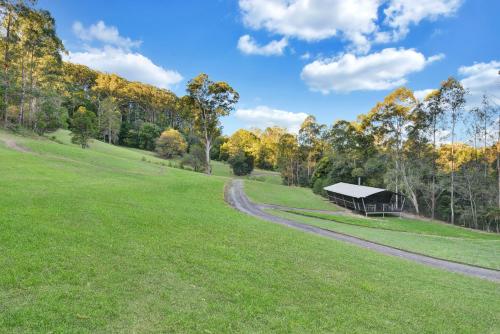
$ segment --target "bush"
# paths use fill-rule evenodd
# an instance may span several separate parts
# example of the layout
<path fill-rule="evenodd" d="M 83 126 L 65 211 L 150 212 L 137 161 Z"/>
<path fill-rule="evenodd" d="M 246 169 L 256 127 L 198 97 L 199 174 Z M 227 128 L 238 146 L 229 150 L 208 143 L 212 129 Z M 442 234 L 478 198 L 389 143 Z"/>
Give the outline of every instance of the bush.
<path fill-rule="evenodd" d="M 240 150 L 229 158 L 228 161 L 232 169 L 234 174 L 238 176 L 246 175 L 250 174 L 253 170 L 254 166 L 254 157 L 249 153 Z"/>
<path fill-rule="evenodd" d="M 205 159 L 205 153 L 202 147 L 198 145 L 193 145 L 191 149 L 190 153 L 185 155 L 181 161 L 180 166 L 183 170 L 185 166 L 191 166 L 194 171 L 200 171 L 204 170 L 206 166 Z"/>
<path fill-rule="evenodd" d="M 174 129 L 169 129 L 161 133 L 160 137 L 156 140 L 156 151 L 161 157 L 165 158 L 170 159 L 176 156 L 181 156 L 185 153 L 187 148 L 187 144 L 184 138 L 180 132 Z"/>

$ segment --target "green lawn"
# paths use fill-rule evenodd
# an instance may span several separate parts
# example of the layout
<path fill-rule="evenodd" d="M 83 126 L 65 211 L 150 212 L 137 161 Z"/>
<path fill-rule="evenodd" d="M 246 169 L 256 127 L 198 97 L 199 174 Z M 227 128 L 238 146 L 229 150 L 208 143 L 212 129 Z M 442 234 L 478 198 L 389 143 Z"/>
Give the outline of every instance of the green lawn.
<path fill-rule="evenodd" d="M 239 177 L 233 175 L 231 168 L 228 163 L 219 161 L 212 161 L 212 173 L 217 176 L 234 177 L 246 179 L 254 181 L 269 183 L 280 185 L 282 184 L 281 177 L 279 173 L 277 172 L 259 169 L 257 168 L 254 169 L 251 175 Z"/>
<path fill-rule="evenodd" d="M 484 233 L 467 230 L 462 228 L 408 219 L 391 218 L 381 219 L 368 219 L 349 216 L 328 216 L 329 219 L 334 219 L 339 222 L 311 217 L 309 213 L 296 214 L 275 210 L 268 210 L 272 214 L 312 225 L 347 234 L 383 244 L 436 257 L 477 265 L 500 270 L 500 236 L 492 233 Z M 382 229 L 376 228 L 377 223 L 384 227 Z M 416 227 L 419 223 L 423 226 Z"/>
<path fill-rule="evenodd" d="M 6 148 L 0 140 L 0 333 L 51 332 L 57 333 L 78 332 L 185 332 L 205 333 L 264 332 L 435 333 L 492 333 L 500 331 L 500 284 L 442 271 L 262 221 L 236 211 L 223 202 L 223 186 L 228 179 L 165 167 L 162 160 L 142 152 L 94 142 L 89 150 L 38 138 L 19 138 L 0 131 L 0 139 L 10 137 L 33 152 L 25 153 Z"/>
<path fill-rule="evenodd" d="M 366 218 L 362 216 L 354 215 L 335 215 L 316 212 L 312 212 L 297 210 L 289 210 L 289 212 L 326 220 L 361 226 L 398 231 L 441 236 L 478 239 L 500 240 L 500 235 L 495 233 L 490 233 L 468 229 L 444 223 L 400 217 L 373 217 Z"/>
<path fill-rule="evenodd" d="M 280 205 L 295 208 L 301 208 L 327 210 L 339 210 L 339 208 L 322 197 L 313 193 L 310 188 L 295 187 L 291 187 L 269 183 L 264 183 L 247 180 L 245 182 L 245 192 L 250 199 L 255 202 L 260 203 Z"/>

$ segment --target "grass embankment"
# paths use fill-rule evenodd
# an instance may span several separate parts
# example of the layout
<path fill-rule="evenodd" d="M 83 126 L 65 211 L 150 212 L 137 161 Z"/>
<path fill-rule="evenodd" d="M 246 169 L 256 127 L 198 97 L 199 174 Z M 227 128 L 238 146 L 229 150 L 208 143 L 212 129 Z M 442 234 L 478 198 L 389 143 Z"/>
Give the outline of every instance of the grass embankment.
<path fill-rule="evenodd" d="M 313 193 L 310 188 L 296 187 L 290 187 L 281 185 L 266 183 L 254 182 L 247 180 L 245 182 L 245 192 L 251 200 L 257 203 L 261 203 L 279 205 L 294 208 L 302 208 L 334 211 L 339 210 L 339 208 L 322 197 Z"/>
<path fill-rule="evenodd" d="M 6 147 L 0 142 L 0 232 L 0 332 L 206 332 L 379 332 L 383 333 L 462 332 L 494 332 L 500 329 L 500 316 L 497 310 L 500 297 L 500 285 L 431 268 L 368 251 L 357 247 L 260 221 L 234 210 L 223 201 L 222 189 L 228 178 L 204 175 L 167 167 L 153 157 L 142 160 L 145 153 L 94 142 L 87 151 L 67 143 L 60 144 L 42 139 L 16 137 L 0 131 L 0 139 L 9 137 L 29 149 L 31 153 L 20 152 Z"/>
<path fill-rule="evenodd" d="M 302 222 L 308 224 L 351 235 L 390 246 L 441 258 L 500 270 L 500 235 L 470 230 L 445 224 L 404 218 L 367 218 L 348 215 L 332 215 L 299 211 L 290 211 L 286 212 L 271 210 L 272 214 Z"/>

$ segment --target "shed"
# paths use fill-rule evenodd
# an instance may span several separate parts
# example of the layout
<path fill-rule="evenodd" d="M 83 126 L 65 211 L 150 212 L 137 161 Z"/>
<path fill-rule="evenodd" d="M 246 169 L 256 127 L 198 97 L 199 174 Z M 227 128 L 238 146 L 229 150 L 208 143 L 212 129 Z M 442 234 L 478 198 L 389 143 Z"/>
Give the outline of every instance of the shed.
<path fill-rule="evenodd" d="M 405 201 L 404 195 L 390 191 L 386 189 L 364 186 L 340 182 L 323 188 L 328 194 L 329 200 L 336 204 L 347 208 L 353 210 L 364 213 L 365 215 L 374 214 L 401 214 Z"/>

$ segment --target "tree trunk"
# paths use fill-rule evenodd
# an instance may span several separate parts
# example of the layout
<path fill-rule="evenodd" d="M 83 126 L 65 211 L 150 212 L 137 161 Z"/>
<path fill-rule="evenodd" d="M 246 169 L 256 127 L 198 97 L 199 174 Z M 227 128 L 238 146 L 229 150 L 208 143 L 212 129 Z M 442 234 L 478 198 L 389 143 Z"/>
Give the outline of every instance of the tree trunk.
<path fill-rule="evenodd" d="M 433 146 L 432 167 L 432 175 L 431 196 L 431 217 L 434 221 L 435 217 L 436 197 L 436 160 L 434 155 L 436 151 L 436 118 L 437 117 L 433 116 Z"/>
<path fill-rule="evenodd" d="M 403 164 L 401 169 L 403 175 L 403 179 L 410 195 L 410 200 L 412 203 L 415 209 L 417 215 L 419 215 L 419 207 L 418 200 L 417 196 L 412 187 L 408 179 L 405 166 Z"/>
<path fill-rule="evenodd" d="M 9 47 L 11 31 L 12 19 L 12 8 L 8 14 L 7 25 L 5 33 L 6 33 L 5 38 L 6 42 L 4 54 L 4 112 L 4 127 L 7 128 L 8 116 L 8 94 L 10 83 L 8 78 L 9 74 Z"/>
<path fill-rule="evenodd" d="M 24 121 L 24 114 L 25 94 L 25 68 L 24 55 L 21 60 L 21 73 L 22 81 L 21 86 L 22 86 L 20 102 L 20 109 L 18 121 L 19 124 L 22 125 Z"/>
<path fill-rule="evenodd" d="M 455 160 L 454 153 L 454 136 L 455 124 L 453 120 L 452 129 L 451 152 L 451 178 L 450 191 L 451 195 L 450 202 L 451 218 L 450 216 L 451 221 L 451 225 L 455 223 L 454 206 L 454 185 L 455 169 L 454 158 Z"/>
<path fill-rule="evenodd" d="M 500 210 L 500 113 L 499 113 L 497 121 L 498 121 L 498 133 L 496 146 L 497 156 L 497 172 L 498 192 L 498 207 Z M 500 108 L 496 109 L 500 112 Z"/>
<path fill-rule="evenodd" d="M 31 123 L 33 118 L 34 110 L 33 96 L 34 84 L 33 76 L 34 66 L 34 50 L 31 51 L 30 70 L 30 75 L 29 73 L 30 79 L 30 87 L 29 92 L 30 92 L 29 96 L 30 100 L 29 106 L 29 121 L 31 125 Z"/>
<path fill-rule="evenodd" d="M 211 143 L 209 139 L 207 137 L 205 147 L 206 165 L 206 173 L 210 176 L 212 171 L 211 166 L 210 155 Z"/>

